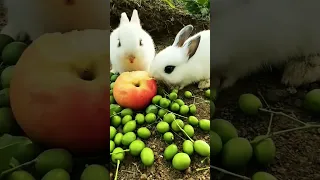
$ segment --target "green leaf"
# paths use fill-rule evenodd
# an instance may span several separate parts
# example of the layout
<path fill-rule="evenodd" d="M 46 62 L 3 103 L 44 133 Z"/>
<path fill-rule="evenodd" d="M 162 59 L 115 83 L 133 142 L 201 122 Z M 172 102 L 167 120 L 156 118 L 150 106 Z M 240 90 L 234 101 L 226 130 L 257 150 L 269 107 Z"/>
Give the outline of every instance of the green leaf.
<path fill-rule="evenodd" d="M 209 1 L 207 0 L 197 0 L 198 3 L 202 5 L 204 5 Z"/>
<path fill-rule="evenodd" d="M 1 158 L 0 165 L 0 173 L 10 168 L 10 163 L 16 150 L 18 149 L 21 144 L 25 144 L 26 145 L 32 143 L 31 140 L 26 137 L 20 136 L 13 136 L 8 134 L 4 134 L 4 135 L 0 137 L 0 160 Z"/>
<path fill-rule="evenodd" d="M 172 8 L 175 8 L 174 4 L 173 4 L 172 0 L 162 0 L 165 2 Z"/>

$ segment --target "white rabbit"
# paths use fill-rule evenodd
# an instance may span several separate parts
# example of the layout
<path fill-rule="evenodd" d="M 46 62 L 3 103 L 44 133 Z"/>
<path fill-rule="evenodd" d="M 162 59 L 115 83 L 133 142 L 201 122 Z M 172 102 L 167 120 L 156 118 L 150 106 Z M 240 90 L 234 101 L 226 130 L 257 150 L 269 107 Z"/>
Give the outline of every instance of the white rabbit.
<path fill-rule="evenodd" d="M 109 29 L 110 27 L 109 23 L 110 19 L 109 11 L 108 7 L 110 6 L 108 1 L 104 0 L 44 0 L 4 0 L 4 4 L 7 9 L 7 25 L 2 29 L 1 33 L 6 34 L 17 40 L 20 35 L 29 36 L 30 40 L 34 40 L 45 33 L 58 32 L 68 32 L 73 30 L 96 29 Z"/>
<path fill-rule="evenodd" d="M 319 9 L 320 5 L 320 0 L 309 0 L 305 1 L 301 0 L 227 0 L 214 0 L 212 16 L 215 19 L 211 22 L 212 28 L 212 39 L 211 43 L 212 49 L 211 73 L 212 78 L 217 78 L 217 80 L 223 80 L 219 87 L 223 89 L 230 87 L 240 78 L 247 76 L 265 66 L 276 66 L 285 65 L 284 72 L 281 81 L 284 84 L 290 86 L 298 86 L 320 80 L 320 58 L 315 56 L 310 59 L 294 60 L 290 58 L 303 55 L 308 56 L 320 52 L 320 25 L 319 21 L 320 13 Z"/>
<path fill-rule="evenodd" d="M 174 41 L 172 45 L 164 49 L 157 54 L 150 67 L 150 75 L 156 79 L 163 82 L 168 85 L 183 89 L 184 87 L 193 83 L 199 83 L 198 86 L 201 90 L 202 89 L 210 87 L 210 30 L 202 31 L 196 34 L 189 38 L 193 29 L 193 25 L 187 25 L 180 30 L 176 36 Z"/>
<path fill-rule="evenodd" d="M 155 46 L 153 40 L 149 34 L 144 30 L 142 28 L 138 14 L 138 10 L 133 10 L 132 16 L 130 22 L 125 12 L 121 13 L 120 23 L 118 27 L 111 33 L 110 38 L 110 59 L 112 67 L 112 72 L 117 73 L 121 73 L 131 71 L 148 71 L 150 64 L 154 58 L 155 54 Z"/>

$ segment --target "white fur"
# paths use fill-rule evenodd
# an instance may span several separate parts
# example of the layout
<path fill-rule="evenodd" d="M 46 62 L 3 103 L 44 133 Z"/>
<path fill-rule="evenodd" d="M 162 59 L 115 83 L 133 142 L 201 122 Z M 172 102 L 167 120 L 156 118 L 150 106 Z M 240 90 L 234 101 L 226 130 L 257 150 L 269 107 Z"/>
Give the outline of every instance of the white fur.
<path fill-rule="evenodd" d="M 151 63 L 154 58 L 155 54 L 155 46 L 152 38 L 146 31 L 142 29 L 138 15 L 137 10 L 134 10 L 130 22 L 125 12 L 121 14 L 120 23 L 118 27 L 111 33 L 110 38 L 110 59 L 112 67 L 112 72 L 121 73 L 131 71 L 148 71 Z M 132 63 L 128 60 L 128 56 L 135 56 L 135 61 Z M 120 39 L 121 47 L 117 47 Z M 140 38 L 142 41 L 142 46 L 140 46 Z"/>
<path fill-rule="evenodd" d="M 320 80 L 320 57 L 314 57 L 309 60 L 306 59 L 297 61 L 289 60 L 289 57 L 295 57 L 301 55 L 308 55 L 320 52 L 320 25 L 319 21 L 320 13 L 319 9 L 320 5 L 320 0 L 244 0 L 214 0 L 213 13 L 214 20 L 211 22 L 213 27 L 212 32 L 213 37 L 211 42 L 212 50 L 212 59 L 211 64 L 212 68 L 213 78 L 225 78 L 220 88 L 226 88 L 232 86 L 238 79 L 246 76 L 258 70 L 265 65 L 286 65 L 284 73 L 281 82 L 287 85 L 296 86 Z"/>
<path fill-rule="evenodd" d="M 202 31 L 198 33 L 187 39 L 182 47 L 176 46 L 176 42 L 179 38 L 179 36 L 182 32 L 185 27 L 177 34 L 175 41 L 171 46 L 167 47 L 158 53 L 155 58 L 150 68 L 150 75 L 156 79 L 162 81 L 168 85 L 177 86 L 181 89 L 190 84 L 197 82 L 199 82 L 199 88 L 209 88 L 210 84 L 210 30 Z M 199 36 L 201 36 L 200 42 L 198 47 L 194 55 L 189 59 L 187 52 L 188 48 L 186 46 L 190 41 Z M 169 65 L 176 66 L 173 72 L 169 74 L 165 73 L 164 68 Z"/>
<path fill-rule="evenodd" d="M 6 34 L 16 39 L 21 35 L 28 35 L 32 41 L 45 33 L 58 32 L 66 32 L 74 30 L 93 29 L 109 29 L 109 21 L 110 16 L 108 11 L 109 2 L 105 0 L 73 0 L 75 4 L 67 5 L 67 0 L 3 0 L 8 10 L 7 14 L 8 22 L 1 32 L 1 33 Z"/>

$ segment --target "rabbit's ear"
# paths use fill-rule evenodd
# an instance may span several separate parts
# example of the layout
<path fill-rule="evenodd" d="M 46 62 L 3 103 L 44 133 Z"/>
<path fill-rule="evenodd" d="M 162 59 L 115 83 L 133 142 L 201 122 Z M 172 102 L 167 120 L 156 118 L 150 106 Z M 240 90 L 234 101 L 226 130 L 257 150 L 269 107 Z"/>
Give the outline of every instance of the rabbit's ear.
<path fill-rule="evenodd" d="M 136 23 L 136 24 L 140 25 L 140 20 L 138 15 L 138 11 L 135 9 L 134 9 L 132 14 L 130 22 Z"/>
<path fill-rule="evenodd" d="M 126 13 L 124 11 L 121 15 L 120 22 L 120 26 L 122 24 L 129 23 L 129 20 Z"/>
<path fill-rule="evenodd" d="M 188 57 L 189 60 L 196 52 L 199 46 L 200 40 L 201 40 L 201 36 L 199 35 L 197 36 L 196 36 L 189 41 L 185 43 L 184 43 L 183 47 Z"/>
<path fill-rule="evenodd" d="M 176 36 L 174 41 L 172 45 L 173 46 L 175 46 L 182 47 L 184 43 L 189 37 L 191 34 L 193 30 L 193 26 L 192 25 L 188 25 L 186 26 L 180 30 Z"/>

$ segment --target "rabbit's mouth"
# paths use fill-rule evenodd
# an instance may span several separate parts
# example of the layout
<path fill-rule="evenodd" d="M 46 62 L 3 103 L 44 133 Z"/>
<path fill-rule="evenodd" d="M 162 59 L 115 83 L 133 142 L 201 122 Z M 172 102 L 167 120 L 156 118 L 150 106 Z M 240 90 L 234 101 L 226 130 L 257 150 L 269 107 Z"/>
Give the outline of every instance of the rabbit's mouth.
<path fill-rule="evenodd" d="M 129 56 L 128 59 L 131 64 L 133 64 L 135 60 L 135 57 L 133 56 Z"/>

